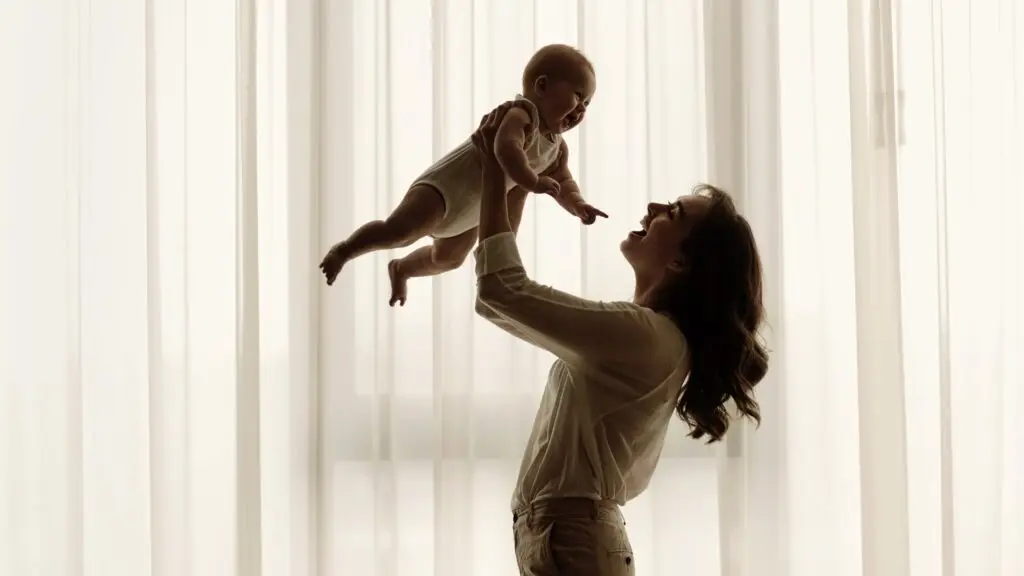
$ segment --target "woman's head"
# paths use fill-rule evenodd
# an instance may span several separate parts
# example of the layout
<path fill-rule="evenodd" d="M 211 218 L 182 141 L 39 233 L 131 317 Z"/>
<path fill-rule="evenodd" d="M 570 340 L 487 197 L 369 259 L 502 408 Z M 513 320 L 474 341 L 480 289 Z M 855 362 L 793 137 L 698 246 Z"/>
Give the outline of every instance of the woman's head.
<path fill-rule="evenodd" d="M 640 228 L 623 241 L 621 250 L 637 276 L 637 301 L 673 318 L 686 338 L 691 351 L 691 371 L 677 406 L 677 413 L 692 427 L 692 437 L 720 441 L 730 424 L 725 402 L 733 400 L 741 414 L 759 422 L 760 414 L 752 389 L 767 373 L 768 354 L 757 335 L 763 316 L 761 262 L 750 225 L 738 212 L 728 194 L 711 186 L 703 185 L 670 204 L 650 204 Z"/>

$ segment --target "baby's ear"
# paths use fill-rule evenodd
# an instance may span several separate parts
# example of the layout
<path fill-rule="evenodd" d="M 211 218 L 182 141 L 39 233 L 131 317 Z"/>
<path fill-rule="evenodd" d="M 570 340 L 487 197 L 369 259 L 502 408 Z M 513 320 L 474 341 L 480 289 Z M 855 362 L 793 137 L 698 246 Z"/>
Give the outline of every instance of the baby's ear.
<path fill-rule="evenodd" d="M 543 95 L 547 88 L 549 83 L 546 75 L 540 75 L 535 79 L 534 84 L 534 90 L 538 95 Z"/>

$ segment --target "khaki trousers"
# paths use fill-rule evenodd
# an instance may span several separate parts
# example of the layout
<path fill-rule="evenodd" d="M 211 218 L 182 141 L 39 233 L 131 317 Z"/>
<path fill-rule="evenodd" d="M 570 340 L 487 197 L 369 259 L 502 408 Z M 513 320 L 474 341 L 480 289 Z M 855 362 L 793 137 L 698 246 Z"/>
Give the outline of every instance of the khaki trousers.
<path fill-rule="evenodd" d="M 584 498 L 555 498 L 536 502 L 513 512 L 513 522 L 517 562 L 522 576 L 633 576 L 635 572 L 633 554 L 625 528 L 625 521 L 617 505 L 609 501 L 597 501 Z"/>

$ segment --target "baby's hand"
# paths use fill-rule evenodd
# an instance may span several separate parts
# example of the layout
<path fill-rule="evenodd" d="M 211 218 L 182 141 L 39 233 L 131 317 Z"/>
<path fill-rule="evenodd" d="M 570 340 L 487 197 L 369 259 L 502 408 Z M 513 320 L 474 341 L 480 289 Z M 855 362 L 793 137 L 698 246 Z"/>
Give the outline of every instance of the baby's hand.
<path fill-rule="evenodd" d="M 560 192 L 560 184 L 555 180 L 547 176 L 539 176 L 536 187 L 534 187 L 533 192 L 555 196 Z"/>
<path fill-rule="evenodd" d="M 584 225 L 590 225 L 594 223 L 598 217 L 608 218 L 607 214 L 584 201 L 575 205 L 572 211 L 581 221 Z"/>

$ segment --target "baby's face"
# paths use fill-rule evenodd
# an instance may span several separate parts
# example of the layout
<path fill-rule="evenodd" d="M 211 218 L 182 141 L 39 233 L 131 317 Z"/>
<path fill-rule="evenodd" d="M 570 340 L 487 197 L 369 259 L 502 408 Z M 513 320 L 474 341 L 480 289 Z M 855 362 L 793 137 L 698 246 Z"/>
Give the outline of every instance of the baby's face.
<path fill-rule="evenodd" d="M 539 100 L 536 104 L 546 131 L 552 133 L 564 133 L 579 125 L 584 118 L 587 109 L 596 90 L 596 80 L 594 74 L 588 66 L 581 65 L 558 78 L 546 78 L 538 90 Z"/>

